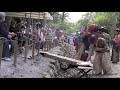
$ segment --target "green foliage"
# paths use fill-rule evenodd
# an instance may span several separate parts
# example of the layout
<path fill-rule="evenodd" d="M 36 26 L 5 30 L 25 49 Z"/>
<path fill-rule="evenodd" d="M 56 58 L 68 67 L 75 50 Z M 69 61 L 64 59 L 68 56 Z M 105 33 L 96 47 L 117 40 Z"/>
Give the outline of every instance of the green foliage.
<path fill-rule="evenodd" d="M 95 23 L 101 26 L 106 26 L 108 29 L 111 35 L 113 36 L 113 29 L 117 28 L 116 27 L 117 21 L 117 14 L 114 12 L 103 12 L 96 14 L 96 15 L 94 19 L 94 23 Z"/>
<path fill-rule="evenodd" d="M 99 25 L 100 26 L 106 26 L 108 29 L 111 35 L 113 35 L 113 29 L 117 28 L 116 27 L 118 15 L 117 12 L 89 12 L 85 14 L 82 19 L 78 21 L 75 25 L 75 28 L 73 29 L 80 29 L 83 25 L 83 27 L 89 24 L 93 24 L 94 23 Z"/>
<path fill-rule="evenodd" d="M 89 23 L 89 19 L 84 19 L 80 20 L 76 23 L 75 24 L 74 29 L 73 27 L 74 31 L 77 30 L 81 30 L 81 28 L 87 26 Z"/>
<path fill-rule="evenodd" d="M 67 19 L 69 15 L 67 14 L 69 13 L 64 12 L 61 14 L 58 13 L 60 12 L 51 12 L 51 16 L 52 15 L 54 19 L 52 23 L 51 21 L 51 26 L 55 27 L 56 28 L 62 29 L 66 32 L 69 33 L 73 33 L 77 30 L 81 30 L 81 28 L 90 24 L 98 24 L 100 26 L 106 26 L 111 34 L 112 36 L 113 34 L 113 29 L 117 28 L 116 27 L 117 21 L 117 19 L 120 19 L 120 13 L 118 12 L 89 12 L 84 15 L 83 15 L 82 19 L 75 23 L 76 24 L 67 22 L 66 17 Z M 118 25 L 120 25 L 119 22 Z M 118 16 L 119 14 L 119 18 Z"/>
<path fill-rule="evenodd" d="M 66 33 L 70 33 L 69 34 L 74 32 L 73 28 L 74 26 L 74 24 L 68 22 L 67 19 L 67 17 L 70 15 L 68 13 L 64 12 L 61 14 L 60 14 L 57 12 L 52 15 L 53 16 L 53 20 L 50 24 L 52 27 L 64 30 Z M 64 14 L 64 15 L 63 16 L 63 14 Z"/>

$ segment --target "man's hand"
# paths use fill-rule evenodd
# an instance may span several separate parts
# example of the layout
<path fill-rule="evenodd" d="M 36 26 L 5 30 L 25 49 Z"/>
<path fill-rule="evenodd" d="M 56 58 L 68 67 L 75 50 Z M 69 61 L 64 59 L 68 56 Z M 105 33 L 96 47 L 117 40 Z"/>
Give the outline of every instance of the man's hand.
<path fill-rule="evenodd" d="M 8 35 L 8 38 L 11 39 L 13 37 L 10 35 Z"/>
<path fill-rule="evenodd" d="M 14 37 L 16 34 L 13 32 L 9 32 L 9 36 L 10 35 Z"/>

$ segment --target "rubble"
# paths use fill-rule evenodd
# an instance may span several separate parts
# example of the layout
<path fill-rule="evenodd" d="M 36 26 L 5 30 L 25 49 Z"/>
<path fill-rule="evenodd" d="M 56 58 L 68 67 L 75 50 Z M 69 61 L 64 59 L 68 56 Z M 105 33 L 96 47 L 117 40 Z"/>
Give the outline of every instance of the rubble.
<path fill-rule="evenodd" d="M 51 70 L 50 70 L 52 74 L 53 74 L 55 75 L 51 75 L 53 76 L 49 75 L 46 77 L 51 76 L 51 78 L 53 77 L 56 78 L 78 78 L 79 76 L 80 71 L 77 67 L 73 66 L 74 67 L 68 67 L 71 65 L 65 62 L 55 61 L 56 62 L 51 62 L 52 65 L 50 65 Z M 60 49 L 56 48 L 55 51 L 53 50 L 51 50 L 55 52 L 50 52 L 52 53 L 67 57 L 72 58 L 74 58 L 75 54 L 75 52 L 73 48 L 75 47 L 71 47 L 71 45 L 65 43 L 65 44 L 60 47 L 58 48 Z"/>

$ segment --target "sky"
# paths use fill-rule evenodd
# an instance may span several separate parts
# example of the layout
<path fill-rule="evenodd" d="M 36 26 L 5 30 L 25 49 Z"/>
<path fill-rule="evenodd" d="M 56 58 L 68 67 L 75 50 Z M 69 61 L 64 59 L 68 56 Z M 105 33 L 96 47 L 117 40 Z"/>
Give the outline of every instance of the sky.
<path fill-rule="evenodd" d="M 81 19 L 82 18 L 82 14 L 83 15 L 88 12 L 66 12 L 69 13 L 69 17 L 68 21 L 72 22 L 73 23 L 74 23 Z"/>

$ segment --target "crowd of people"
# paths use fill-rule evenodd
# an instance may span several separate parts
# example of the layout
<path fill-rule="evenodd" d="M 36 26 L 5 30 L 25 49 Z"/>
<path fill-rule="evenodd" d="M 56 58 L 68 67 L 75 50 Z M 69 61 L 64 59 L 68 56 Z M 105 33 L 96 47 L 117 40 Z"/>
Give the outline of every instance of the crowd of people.
<path fill-rule="evenodd" d="M 75 36 L 73 42 L 74 40 L 74 44 L 76 51 L 76 57 L 74 57 L 78 60 L 82 60 L 90 63 L 93 63 L 93 74 L 111 74 L 112 70 L 111 65 L 111 60 L 113 64 L 114 63 L 120 62 L 119 61 L 119 57 L 120 49 L 119 51 L 120 45 L 120 29 L 116 28 L 118 29 L 114 30 L 116 34 L 115 33 L 115 38 L 112 39 L 106 27 L 102 27 L 95 24 L 92 24 L 88 26 L 84 29 L 86 30 L 82 30 L 81 32 L 77 32 Z M 111 47 L 112 49 L 112 56 L 110 55 Z M 92 56 L 94 56 L 94 60 L 92 62 Z"/>
<path fill-rule="evenodd" d="M 38 43 L 36 43 L 35 48 L 37 48 L 38 50 L 38 44 L 40 44 L 39 50 L 40 49 L 43 49 L 47 47 L 52 47 L 52 45 L 54 46 L 58 45 L 58 44 L 63 42 L 64 34 L 63 30 L 57 29 L 55 29 L 51 27 L 44 27 L 42 23 L 38 22 L 34 23 L 33 27 L 32 25 L 27 25 L 25 21 L 24 21 L 19 18 L 13 18 L 11 21 L 10 26 L 7 25 L 5 18 L 6 18 L 6 14 L 4 12 L 0 12 L 0 37 L 4 37 L 3 49 L 2 56 L 2 60 L 10 61 L 10 56 L 14 54 L 14 41 L 16 36 L 18 39 L 18 44 L 19 48 L 18 49 L 21 54 L 24 49 L 26 42 L 26 37 L 28 38 L 27 40 L 29 41 L 28 44 L 31 44 L 34 36 L 34 40 Z"/>

